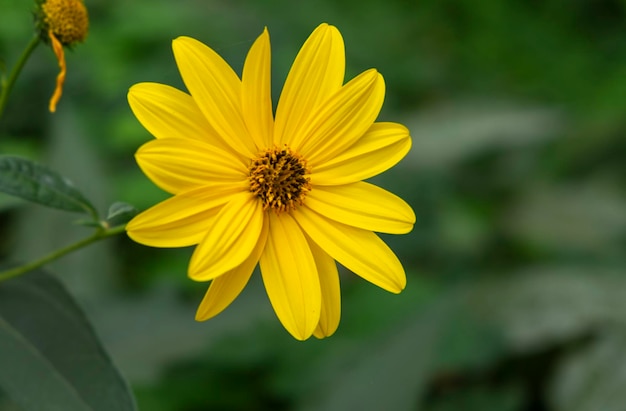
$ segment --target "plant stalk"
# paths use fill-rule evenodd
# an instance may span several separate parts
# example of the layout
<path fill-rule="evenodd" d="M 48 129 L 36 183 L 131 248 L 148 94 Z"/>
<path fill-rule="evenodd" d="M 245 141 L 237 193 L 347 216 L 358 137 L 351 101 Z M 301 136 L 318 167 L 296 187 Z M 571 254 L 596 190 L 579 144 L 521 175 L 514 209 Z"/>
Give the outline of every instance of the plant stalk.
<path fill-rule="evenodd" d="M 24 66 L 31 54 L 40 42 L 40 36 L 34 35 L 29 44 L 27 45 L 19 59 L 13 68 L 6 82 L 3 82 L 0 97 L 0 119 L 2 117 L 8 98 L 12 88 Z"/>
<path fill-rule="evenodd" d="M 125 225 L 121 225 L 113 228 L 101 228 L 92 235 L 51 253 L 31 262 L 5 271 L 0 272 L 0 282 L 19 276 L 42 266 L 63 256 L 93 243 L 98 241 L 118 234 L 123 232 L 125 228 Z"/>

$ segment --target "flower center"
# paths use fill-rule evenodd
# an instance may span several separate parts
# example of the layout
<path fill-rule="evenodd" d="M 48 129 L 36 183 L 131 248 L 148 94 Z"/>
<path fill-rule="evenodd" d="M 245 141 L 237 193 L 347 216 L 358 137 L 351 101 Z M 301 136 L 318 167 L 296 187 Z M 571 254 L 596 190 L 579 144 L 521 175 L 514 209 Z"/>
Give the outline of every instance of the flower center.
<path fill-rule="evenodd" d="M 311 190 L 310 178 L 305 176 L 309 173 L 306 166 L 306 162 L 301 156 L 285 146 L 281 148 L 273 148 L 259 154 L 257 158 L 250 164 L 249 171 L 250 191 L 256 195 L 262 201 L 264 210 L 271 208 L 277 213 L 294 210 L 297 205 L 302 205 L 307 192 Z"/>
<path fill-rule="evenodd" d="M 54 34 L 63 45 L 71 45 L 77 42 L 83 41 L 87 35 L 89 23 L 88 15 L 83 0 L 46 0 L 41 6 L 43 25 L 42 29 L 46 36 L 50 30 Z"/>

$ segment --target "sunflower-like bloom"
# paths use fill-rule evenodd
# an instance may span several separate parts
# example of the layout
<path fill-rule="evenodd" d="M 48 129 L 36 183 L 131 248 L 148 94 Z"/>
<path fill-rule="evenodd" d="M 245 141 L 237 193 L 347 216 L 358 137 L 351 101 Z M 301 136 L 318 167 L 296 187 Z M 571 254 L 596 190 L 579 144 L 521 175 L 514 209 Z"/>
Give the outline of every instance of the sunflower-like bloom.
<path fill-rule="evenodd" d="M 56 86 L 53 95 L 50 100 L 49 107 L 50 112 L 55 112 L 57 104 L 61 97 L 66 74 L 66 66 L 64 54 L 64 46 L 70 47 L 84 40 L 87 36 L 89 24 L 88 14 L 83 0 L 40 0 L 37 15 L 37 24 L 40 36 L 45 42 L 49 41 L 57 58 L 60 70 L 56 80 Z"/>
<path fill-rule="evenodd" d="M 127 226 L 128 235 L 137 242 L 156 247 L 179 247 L 197 245 L 188 268 L 189 277 L 198 281 L 212 281 L 195 317 L 203 321 L 217 315 L 241 293 L 258 262 L 269 299 L 281 323 L 297 339 L 331 336 L 337 328 L 340 316 L 340 286 L 336 262 L 381 288 L 397 294 L 405 287 L 406 279 L 402 265 L 392 251 L 374 232 L 399 234 L 410 232 L 416 219 L 412 210 L 402 199 L 374 185 L 361 181 L 389 169 L 404 157 L 412 144 L 407 128 L 397 123 L 375 122 L 382 105 L 385 91 L 383 78 L 375 69 L 367 70 L 344 85 L 345 54 L 343 40 L 337 28 L 323 23 L 312 33 L 299 52 L 288 75 L 274 117 L 270 92 L 270 41 L 267 29 L 256 39 L 246 58 L 241 79 L 215 51 L 192 38 L 180 37 L 172 42 L 175 59 L 189 94 L 159 83 L 139 83 L 130 89 L 128 99 L 136 118 L 157 138 L 143 145 L 136 154 L 137 162 L 147 177 L 174 196 L 137 215 Z"/>

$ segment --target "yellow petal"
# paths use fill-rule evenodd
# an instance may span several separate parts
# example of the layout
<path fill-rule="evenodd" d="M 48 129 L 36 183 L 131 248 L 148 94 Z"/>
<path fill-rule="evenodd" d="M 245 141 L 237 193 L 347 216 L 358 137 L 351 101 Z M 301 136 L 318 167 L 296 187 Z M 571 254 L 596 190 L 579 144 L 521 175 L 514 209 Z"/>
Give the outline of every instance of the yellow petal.
<path fill-rule="evenodd" d="M 395 123 L 374 123 L 364 135 L 353 145 L 335 157 L 313 168 L 311 176 L 311 184 L 315 186 L 322 185 L 341 185 L 363 180 L 379 174 L 394 166 L 407 154 L 411 146 L 411 140 L 408 129 L 403 125 Z"/>
<path fill-rule="evenodd" d="M 278 145 L 287 144 L 292 147 L 298 146 L 302 138 L 301 133 L 301 125 L 307 123 L 309 118 L 318 106 L 325 103 L 327 99 L 340 89 L 343 83 L 345 68 L 345 53 L 343 40 L 341 35 L 337 29 L 324 23 L 316 28 L 301 48 L 290 70 L 280 97 L 276 113 L 275 134 L 274 143 Z"/>
<path fill-rule="evenodd" d="M 299 135 L 303 139 L 301 144 L 292 146 L 304 156 L 313 169 L 318 165 L 336 156 L 352 145 L 365 134 L 374 122 L 383 104 L 385 90 L 383 78 L 379 73 L 372 69 L 356 77 L 347 84 L 312 115 L 307 123 L 303 125 Z"/>
<path fill-rule="evenodd" d="M 264 248 L 268 231 L 267 219 L 266 219 L 260 236 L 256 246 L 250 255 L 241 265 L 214 279 L 198 308 L 196 315 L 196 321 L 205 321 L 217 315 L 233 302 L 245 287 L 249 280 Z"/>
<path fill-rule="evenodd" d="M 295 219 L 309 237 L 327 253 L 345 267 L 366 280 L 390 292 L 398 293 L 406 286 L 406 277 L 403 267 L 395 255 L 383 241 L 372 232 L 343 224 L 328 219 L 305 207 L 299 207 L 292 213 Z"/>
<path fill-rule="evenodd" d="M 64 56 L 64 51 L 63 46 L 53 33 L 52 30 L 49 30 L 49 36 L 53 49 L 58 61 L 60 71 L 56 79 L 56 86 L 53 95 L 50 100 L 49 105 L 49 111 L 53 113 L 56 111 L 56 106 L 61 97 L 64 83 L 66 75 L 66 64 Z"/>
<path fill-rule="evenodd" d="M 132 111 L 142 125 L 156 138 L 177 138 L 201 140 L 224 150 L 232 151 L 211 127 L 190 95 L 170 86 L 156 83 L 140 83 L 133 86 L 129 89 L 127 98 Z"/>
<path fill-rule="evenodd" d="M 259 240 L 262 231 L 264 215 L 261 204 L 256 196 L 247 191 L 233 195 L 220 211 L 209 228 L 207 233 L 195 250 L 190 261 L 188 274 L 191 279 L 198 281 L 206 281 L 211 280 L 240 265 L 249 257 Z"/>
<path fill-rule="evenodd" d="M 155 247 L 183 247 L 198 244 L 206 235 L 221 207 L 236 191 L 230 186 L 223 185 L 191 191 L 166 200 L 137 215 L 127 224 L 126 229 L 128 236 L 138 243 Z"/>
<path fill-rule="evenodd" d="M 256 154 L 256 149 L 253 141 L 248 132 L 242 115 L 241 82 L 237 75 L 225 61 L 209 47 L 194 39 L 187 37 L 179 37 L 173 41 L 173 51 L 180 73 L 187 88 L 201 111 L 212 127 L 226 143 L 234 150 L 243 154 L 249 158 Z"/>
<path fill-rule="evenodd" d="M 325 335 L 323 331 L 319 325 L 318 325 L 314 331 L 313 334 L 316 338 L 321 339 L 325 338 L 329 336 Z"/>
<path fill-rule="evenodd" d="M 250 134 L 254 140 L 259 151 L 272 146 L 273 130 L 273 118 L 271 94 L 271 58 L 269 34 L 266 28 L 252 46 L 248 54 L 244 64 L 242 79 L 242 102 L 244 117 Z"/>
<path fill-rule="evenodd" d="M 315 186 L 306 196 L 306 206 L 327 218 L 349 225 L 371 231 L 395 234 L 403 234 L 411 231 L 415 222 L 415 214 L 409 205 L 399 197 L 377 186 L 364 182 L 359 182 L 340 186 Z"/>
<path fill-rule="evenodd" d="M 153 182 L 166 191 L 175 194 L 209 184 L 213 182 L 229 182 L 240 185 L 247 183 L 247 170 L 244 165 L 230 154 L 206 143 L 195 140 L 171 138 L 161 138 L 146 143 L 140 147 L 135 156 L 138 164 L 142 170 Z"/>
<path fill-rule="evenodd" d="M 338 272 L 335 260 L 326 253 L 316 244 L 309 239 L 308 243 L 314 258 L 319 276 L 322 300 L 320 320 L 313 334 L 318 338 L 330 337 L 336 330 L 339 324 L 341 311 L 340 285 Z"/>
<path fill-rule="evenodd" d="M 289 214 L 284 213 L 279 216 L 269 211 L 270 228 L 266 245 L 260 259 L 260 266 L 265 287 L 271 303 L 279 319 L 285 328 L 298 340 L 304 340 L 310 337 L 320 320 L 321 298 L 321 293 L 316 264 L 307 241 L 300 228 Z"/>

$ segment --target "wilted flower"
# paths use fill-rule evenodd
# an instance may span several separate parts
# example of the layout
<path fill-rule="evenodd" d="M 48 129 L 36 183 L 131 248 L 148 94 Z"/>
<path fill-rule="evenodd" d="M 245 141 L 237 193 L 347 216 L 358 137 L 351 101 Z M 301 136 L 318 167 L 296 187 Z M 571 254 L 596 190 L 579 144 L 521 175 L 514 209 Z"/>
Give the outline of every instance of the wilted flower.
<path fill-rule="evenodd" d="M 36 14 L 37 26 L 40 33 L 40 37 L 46 42 L 50 42 L 59 63 L 60 71 L 57 77 L 55 90 L 49 104 L 49 111 L 55 112 L 57 104 L 61 96 L 66 74 L 66 66 L 63 46 L 70 47 L 82 41 L 87 37 L 89 22 L 87 10 L 84 4 L 83 0 L 43 0 L 38 3 L 38 9 Z"/>

